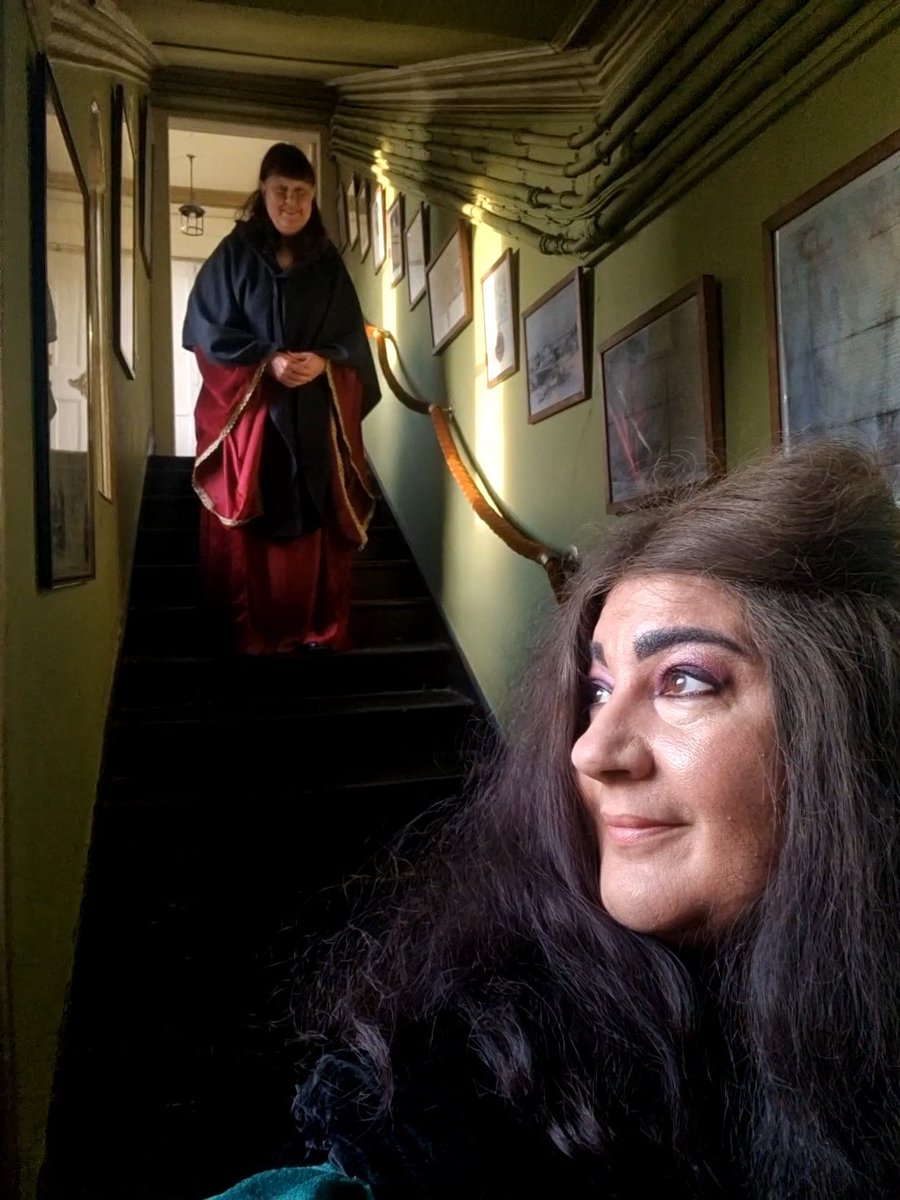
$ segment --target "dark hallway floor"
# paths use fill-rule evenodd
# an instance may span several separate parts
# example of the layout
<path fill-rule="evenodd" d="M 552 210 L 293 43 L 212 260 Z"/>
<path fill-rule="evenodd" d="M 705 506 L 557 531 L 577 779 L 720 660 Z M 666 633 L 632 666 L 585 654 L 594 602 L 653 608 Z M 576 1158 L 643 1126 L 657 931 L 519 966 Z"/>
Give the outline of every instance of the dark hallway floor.
<path fill-rule="evenodd" d="M 148 472 L 125 640 L 109 722 L 77 952 L 41 1186 L 41 1200 L 201 1200 L 254 1171 L 278 1164 L 291 1142 L 290 1105 L 294 1080 L 284 987 L 298 940 L 341 918 L 341 893 L 326 905 L 321 893 L 361 866 L 396 830 L 435 801 L 459 793 L 462 745 L 478 709 L 436 611 L 391 517 L 383 505 L 356 567 L 355 649 L 342 655 L 314 654 L 283 660 L 222 657 L 207 639 L 197 596 L 196 503 L 189 489 L 189 460 L 155 459 Z"/>

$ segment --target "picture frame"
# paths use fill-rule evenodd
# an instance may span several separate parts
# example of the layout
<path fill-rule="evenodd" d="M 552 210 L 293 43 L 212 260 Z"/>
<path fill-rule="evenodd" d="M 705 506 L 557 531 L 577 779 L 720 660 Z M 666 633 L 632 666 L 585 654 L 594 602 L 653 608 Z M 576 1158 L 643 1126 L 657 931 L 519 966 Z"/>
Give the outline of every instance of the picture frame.
<path fill-rule="evenodd" d="M 575 267 L 526 309 L 523 313 L 523 329 L 526 367 L 527 417 L 529 423 L 534 424 L 589 398 L 590 394 L 590 365 L 585 307 L 585 271 Z"/>
<path fill-rule="evenodd" d="M 373 260 L 376 275 L 380 272 L 386 262 L 386 229 L 385 198 L 384 187 L 380 184 L 376 184 L 372 194 L 370 205 L 370 214 Z"/>
<path fill-rule="evenodd" d="M 336 192 L 335 205 L 338 233 L 338 250 L 343 251 L 347 248 L 349 241 L 346 195 L 343 183 L 339 180 Z"/>
<path fill-rule="evenodd" d="M 900 133 L 897 129 L 763 222 L 772 439 L 790 444 L 811 436 L 828 435 L 854 439 L 874 450 L 890 477 L 895 496 L 900 502 L 900 320 L 897 270 L 900 254 Z"/>
<path fill-rule="evenodd" d="M 518 253 L 508 248 L 481 278 L 486 378 L 488 388 L 495 386 L 519 371 Z"/>
<path fill-rule="evenodd" d="M 430 234 L 428 208 L 424 203 L 420 203 L 405 231 L 405 243 L 409 304 L 410 310 L 414 309 L 426 294 L 427 286 L 427 269 L 430 258 Z"/>
<path fill-rule="evenodd" d="M 128 378 L 135 378 L 135 259 L 137 239 L 136 234 L 136 165 L 135 146 L 124 88 L 117 84 L 113 89 L 111 154 L 112 168 L 111 216 L 113 316 L 113 338 L 115 351 Z"/>
<path fill-rule="evenodd" d="M 345 197 L 348 231 L 348 247 L 353 248 L 358 244 L 359 234 L 359 227 L 357 205 L 356 179 L 354 175 L 346 184 Z"/>
<path fill-rule="evenodd" d="M 369 219 L 369 186 L 367 180 L 361 180 L 358 186 L 357 197 L 357 210 L 359 226 L 359 241 L 360 257 L 363 261 L 369 253 L 371 239 Z"/>
<path fill-rule="evenodd" d="M 608 475 L 607 511 L 615 513 L 650 504 L 667 496 L 675 486 L 708 481 L 724 471 L 724 430 L 719 283 L 712 275 L 702 275 L 625 326 L 599 346 L 597 353 L 603 389 Z"/>
<path fill-rule="evenodd" d="M 152 278 L 152 202 L 155 153 L 152 119 L 148 95 L 143 95 L 140 100 L 138 125 L 140 154 L 139 177 L 139 214 L 140 248 L 146 274 L 148 278 Z"/>
<path fill-rule="evenodd" d="M 396 287 L 402 280 L 406 272 L 405 267 L 404 208 L 404 198 L 402 194 L 398 194 L 388 210 L 387 214 L 388 236 L 388 250 L 391 264 L 390 271 L 392 287 Z"/>
<path fill-rule="evenodd" d="M 49 589 L 81 582 L 95 576 L 93 413 L 94 372 L 92 368 L 95 332 L 91 322 L 96 303 L 91 195 L 48 58 L 38 55 L 29 76 L 30 163 L 29 183 L 32 218 L 32 341 L 34 414 L 36 572 L 39 587 Z"/>
<path fill-rule="evenodd" d="M 473 312 L 471 264 L 468 229 L 465 221 L 459 220 L 439 251 L 434 255 L 426 270 L 426 284 L 428 297 L 433 354 L 442 351 L 472 320 Z"/>

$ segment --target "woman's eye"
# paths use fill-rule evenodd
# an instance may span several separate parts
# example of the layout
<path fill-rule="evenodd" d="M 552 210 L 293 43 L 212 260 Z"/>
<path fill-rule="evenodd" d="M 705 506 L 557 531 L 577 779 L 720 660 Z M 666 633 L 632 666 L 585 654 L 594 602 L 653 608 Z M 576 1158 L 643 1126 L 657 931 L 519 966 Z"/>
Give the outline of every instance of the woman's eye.
<path fill-rule="evenodd" d="M 696 695 L 712 693 L 716 690 L 716 685 L 709 680 L 683 670 L 675 670 L 667 672 L 660 693 L 665 696 L 679 696 Z"/>
<path fill-rule="evenodd" d="M 612 690 L 610 685 L 599 679 L 589 679 L 586 686 L 587 702 L 588 706 L 592 707 L 606 704 L 610 698 Z"/>

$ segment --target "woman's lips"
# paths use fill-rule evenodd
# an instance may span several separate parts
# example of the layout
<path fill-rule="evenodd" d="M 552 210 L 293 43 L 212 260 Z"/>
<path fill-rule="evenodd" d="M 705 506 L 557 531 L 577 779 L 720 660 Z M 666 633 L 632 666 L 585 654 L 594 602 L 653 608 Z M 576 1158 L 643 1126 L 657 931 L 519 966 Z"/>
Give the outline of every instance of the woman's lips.
<path fill-rule="evenodd" d="M 626 814 L 610 814 L 602 817 L 606 839 L 618 845 L 632 845 L 650 840 L 684 827 L 680 822 L 665 822 L 655 819 Z"/>

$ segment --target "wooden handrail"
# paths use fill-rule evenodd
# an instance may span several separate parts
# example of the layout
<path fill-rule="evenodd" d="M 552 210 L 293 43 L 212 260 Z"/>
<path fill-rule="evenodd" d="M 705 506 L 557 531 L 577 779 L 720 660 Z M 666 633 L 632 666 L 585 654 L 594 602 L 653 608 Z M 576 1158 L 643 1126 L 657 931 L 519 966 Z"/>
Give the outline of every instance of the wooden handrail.
<path fill-rule="evenodd" d="M 378 360 L 384 377 L 395 396 L 407 407 L 418 413 L 430 416 L 438 442 L 451 475 L 476 514 L 510 549 L 543 567 L 558 603 L 564 598 L 567 581 L 577 566 L 577 558 L 574 552 L 561 553 L 527 536 L 489 502 L 462 458 L 452 431 L 452 411 L 447 407 L 430 402 L 406 389 L 399 381 L 388 359 L 387 342 L 392 342 L 399 357 L 399 351 L 392 333 L 367 323 L 367 333 L 375 341 Z"/>

